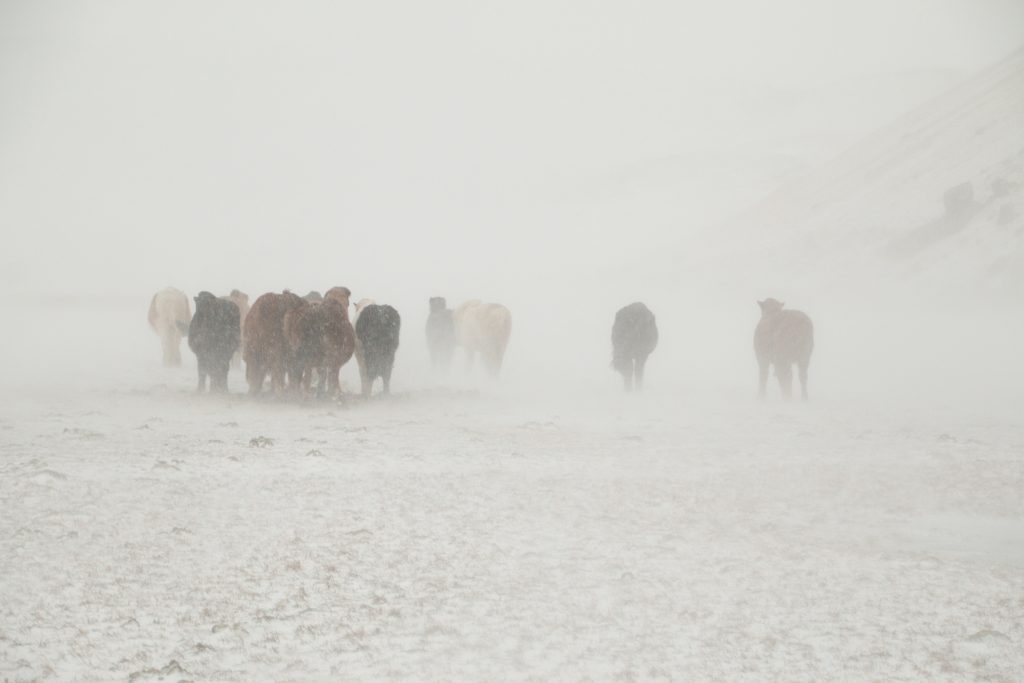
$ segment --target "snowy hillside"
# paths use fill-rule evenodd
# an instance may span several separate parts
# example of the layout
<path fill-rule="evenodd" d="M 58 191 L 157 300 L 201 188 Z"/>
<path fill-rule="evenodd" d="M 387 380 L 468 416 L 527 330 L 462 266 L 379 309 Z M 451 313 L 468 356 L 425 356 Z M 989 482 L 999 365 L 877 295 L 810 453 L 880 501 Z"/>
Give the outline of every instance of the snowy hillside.
<path fill-rule="evenodd" d="M 793 281 L 822 286 L 923 285 L 926 291 L 946 293 L 968 286 L 972 291 L 1019 296 L 1024 290 L 1024 53 L 1023 49 L 956 88 L 907 114 L 825 165 L 814 169 L 740 214 L 719 231 L 721 248 L 699 255 L 707 268 L 726 253 L 745 262 L 751 280 L 786 270 Z"/>

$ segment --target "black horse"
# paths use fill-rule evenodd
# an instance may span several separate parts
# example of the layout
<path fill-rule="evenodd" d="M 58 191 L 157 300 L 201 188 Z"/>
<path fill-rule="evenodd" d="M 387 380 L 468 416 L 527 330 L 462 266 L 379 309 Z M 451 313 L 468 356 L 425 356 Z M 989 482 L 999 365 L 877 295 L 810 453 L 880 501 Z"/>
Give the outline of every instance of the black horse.
<path fill-rule="evenodd" d="M 430 311 L 426 325 L 426 337 L 432 365 L 435 370 L 447 371 L 451 363 L 455 351 L 456 341 L 453 311 L 447 308 L 445 297 L 433 297 L 429 299 Z"/>
<path fill-rule="evenodd" d="M 369 381 L 363 385 L 363 395 L 368 397 L 371 392 L 373 383 L 378 376 L 383 379 L 383 394 L 390 394 L 390 382 L 395 356 L 399 343 L 401 319 L 398 313 L 392 306 L 371 304 L 365 307 L 360 313 L 356 323 L 356 335 L 363 349 L 366 372 Z"/>
<path fill-rule="evenodd" d="M 645 364 L 649 355 L 656 348 L 658 341 L 658 331 L 653 313 L 642 302 L 635 302 L 619 310 L 616 314 L 612 330 L 613 361 L 612 366 L 623 376 L 625 389 L 630 392 L 633 388 L 642 389 Z"/>
<path fill-rule="evenodd" d="M 756 327 L 754 337 L 754 348 L 759 368 L 759 396 L 763 398 L 765 394 L 770 364 L 774 366 L 783 396 L 788 400 L 792 393 L 792 365 L 797 363 L 803 401 L 808 399 L 807 385 L 809 361 L 814 347 L 813 321 L 804 313 L 796 310 L 783 310 L 784 303 L 771 298 L 758 302 L 762 316 Z"/>
<path fill-rule="evenodd" d="M 197 391 L 201 392 L 206 389 L 206 380 L 209 376 L 211 391 L 227 391 L 227 381 L 231 358 L 240 345 L 240 312 L 238 306 L 230 300 L 220 299 L 209 292 L 203 290 L 194 299 L 196 308 L 188 330 L 188 346 L 197 356 L 198 370 L 198 382 Z"/>

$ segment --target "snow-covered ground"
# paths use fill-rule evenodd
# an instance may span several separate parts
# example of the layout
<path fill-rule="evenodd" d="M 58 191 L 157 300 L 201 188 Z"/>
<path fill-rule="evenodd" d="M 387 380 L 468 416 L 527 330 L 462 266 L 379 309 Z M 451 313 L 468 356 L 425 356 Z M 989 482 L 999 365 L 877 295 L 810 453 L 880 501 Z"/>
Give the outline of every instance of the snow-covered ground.
<path fill-rule="evenodd" d="M 928 403 L 818 399 L 806 405 L 697 394 L 653 379 L 645 395 L 623 396 L 612 381 L 595 391 L 560 383 L 545 387 L 516 382 L 475 388 L 463 381 L 406 386 L 390 399 L 300 405 L 247 400 L 236 375 L 231 397 L 194 396 L 191 369 L 133 368 L 93 388 L 4 394 L 0 438 L 0 675 L 3 681 L 216 680 L 698 680 L 1019 680 L 1024 674 L 1024 425 L 1018 405 L 940 408 Z"/>

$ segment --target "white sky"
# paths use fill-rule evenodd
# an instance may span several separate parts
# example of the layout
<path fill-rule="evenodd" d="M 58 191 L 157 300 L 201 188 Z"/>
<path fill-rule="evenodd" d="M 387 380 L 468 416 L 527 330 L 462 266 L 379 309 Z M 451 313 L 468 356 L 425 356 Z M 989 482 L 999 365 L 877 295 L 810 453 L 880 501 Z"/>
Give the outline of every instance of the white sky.
<path fill-rule="evenodd" d="M 1024 43 L 1024 3 L 1014 0 L 681 3 L 677 2 L 466 2 L 422 3 L 5 2 L 0 7 L 0 213 L 7 246 L 0 264 L 7 291 L 147 293 L 171 283 L 187 289 L 300 289 L 373 281 L 375 274 L 405 272 L 441 289 L 513 277 L 511 265 L 531 256 L 534 267 L 583 268 L 615 255 L 624 231 L 653 239 L 738 209 L 711 201 L 701 179 L 738 201 L 755 191 L 729 174 L 784 149 L 780 163 L 821 156 L 909 107 L 939 86 L 998 60 Z M 852 110 L 837 93 L 884 93 L 884 102 L 861 102 Z M 642 188 L 625 192 L 617 179 L 638 169 Z"/>

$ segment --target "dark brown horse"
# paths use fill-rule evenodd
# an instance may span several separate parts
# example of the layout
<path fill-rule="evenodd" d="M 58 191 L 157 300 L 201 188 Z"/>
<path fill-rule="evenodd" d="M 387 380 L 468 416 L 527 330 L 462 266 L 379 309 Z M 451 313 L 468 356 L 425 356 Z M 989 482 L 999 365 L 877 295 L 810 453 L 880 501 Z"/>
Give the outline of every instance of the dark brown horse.
<path fill-rule="evenodd" d="M 290 382 L 294 381 L 294 389 L 301 387 L 303 393 L 309 393 L 314 370 L 320 379 L 318 393 L 326 393 L 330 396 L 336 395 L 340 390 L 339 376 L 340 368 L 352 357 L 355 346 L 355 333 L 348 319 L 346 307 L 334 298 L 327 298 L 321 303 L 305 303 L 288 311 L 284 318 L 284 329 L 291 353 L 289 360 L 290 368 L 289 372 Z"/>
<path fill-rule="evenodd" d="M 197 357 L 198 383 L 197 388 L 199 392 L 205 391 L 207 378 L 209 378 L 210 390 L 217 392 L 226 392 L 230 361 L 238 348 L 240 340 L 240 316 L 238 306 L 232 301 L 225 299 L 219 299 L 209 292 L 204 291 L 195 297 L 196 311 L 190 323 L 188 335 L 188 345 Z"/>
<path fill-rule="evenodd" d="M 803 401 L 808 399 L 807 382 L 809 362 L 814 346 L 813 322 L 804 312 L 793 310 L 782 310 L 785 303 L 769 298 L 758 302 L 761 310 L 761 318 L 754 332 L 754 348 L 759 368 L 759 396 L 764 398 L 770 366 L 774 366 L 783 396 L 788 400 L 792 395 L 792 364 L 798 365 Z"/>
<path fill-rule="evenodd" d="M 369 397 L 372 391 L 372 385 L 377 377 L 382 378 L 384 395 L 390 394 L 390 382 L 397 349 L 399 345 L 401 320 L 398 312 L 392 306 L 371 304 L 360 310 L 356 323 L 355 331 L 360 343 L 364 360 L 366 382 L 362 386 L 363 397 Z"/>

